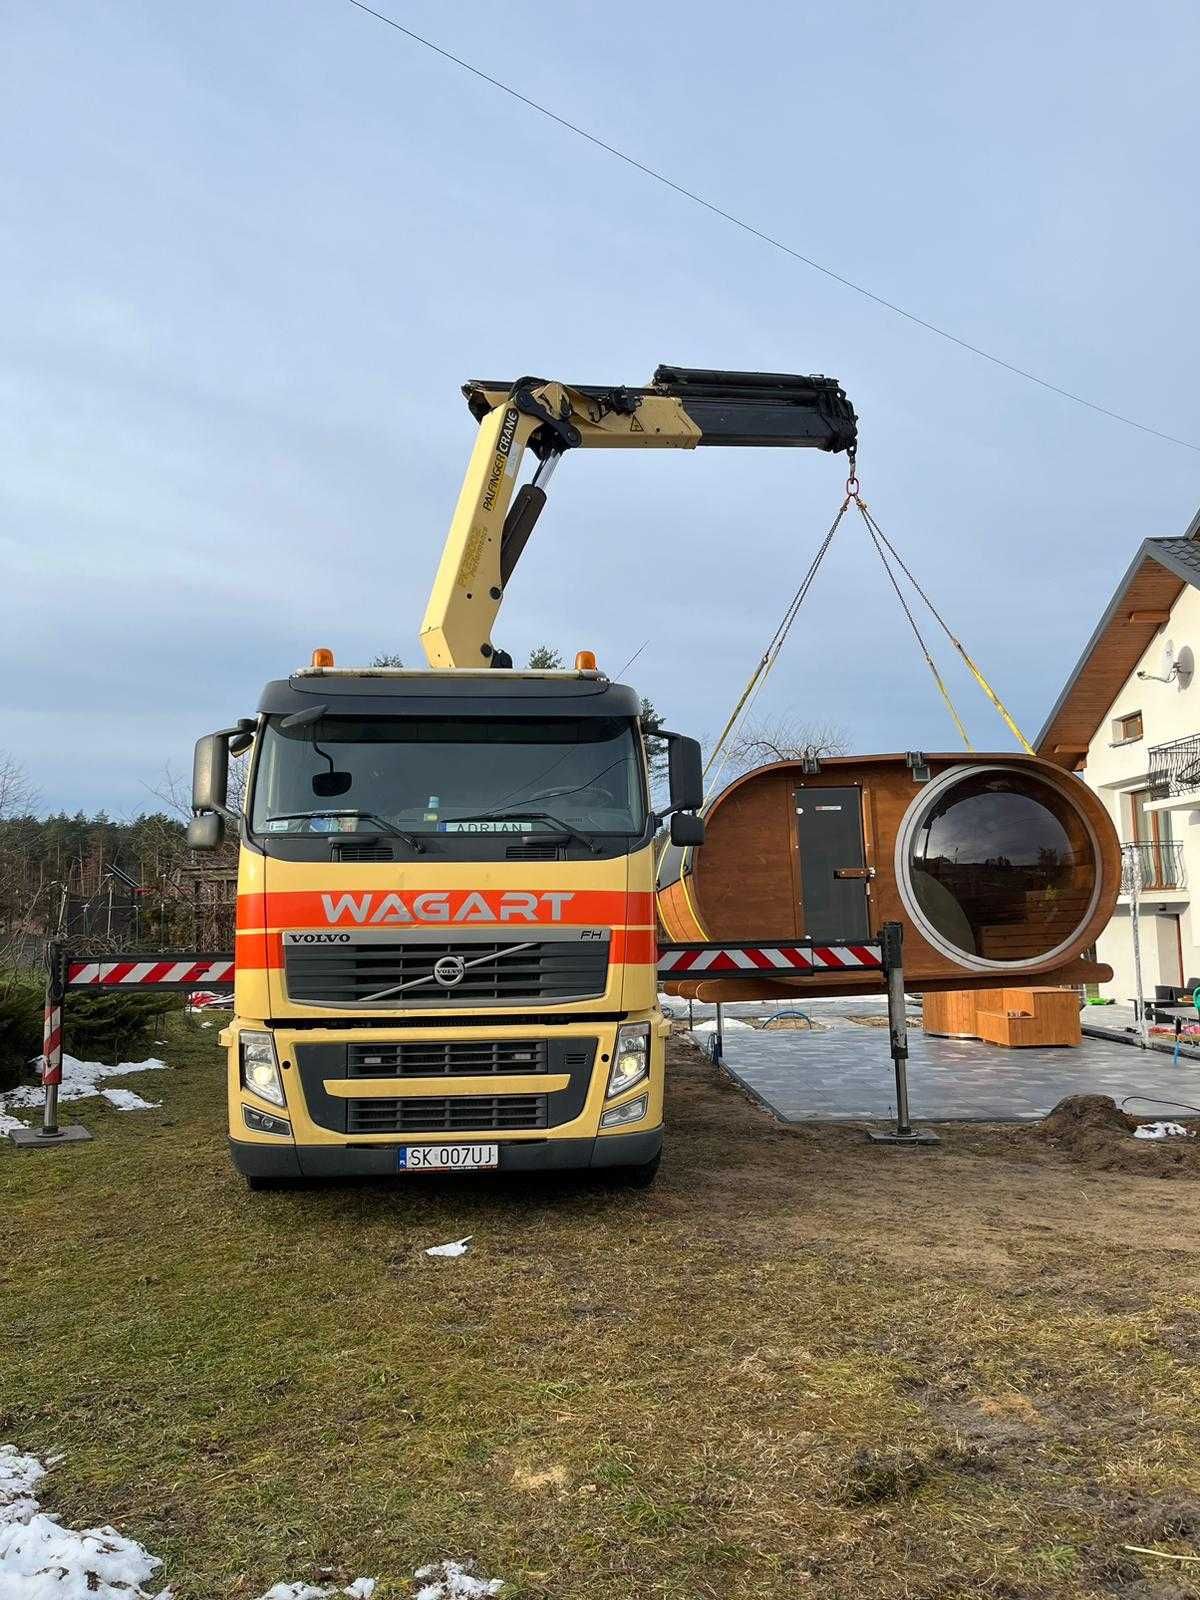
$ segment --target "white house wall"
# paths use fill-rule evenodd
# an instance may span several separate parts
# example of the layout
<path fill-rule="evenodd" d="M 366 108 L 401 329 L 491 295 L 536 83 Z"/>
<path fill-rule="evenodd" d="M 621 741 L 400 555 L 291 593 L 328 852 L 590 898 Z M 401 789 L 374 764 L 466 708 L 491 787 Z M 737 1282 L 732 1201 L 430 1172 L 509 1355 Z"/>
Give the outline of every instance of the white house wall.
<path fill-rule="evenodd" d="M 1138 669 L 1157 676 L 1163 672 L 1164 645 L 1169 641 L 1177 654 L 1186 645 L 1200 658 L 1200 591 L 1188 585 L 1177 600 L 1168 623 L 1161 628 L 1107 712 L 1090 745 L 1082 778 L 1106 806 L 1123 843 L 1133 841 L 1130 794 L 1147 785 L 1151 747 L 1200 734 L 1200 672 L 1187 683 L 1138 680 Z M 1174 983 L 1200 974 L 1200 920 L 1192 915 L 1192 890 L 1200 884 L 1200 793 L 1195 808 L 1172 809 L 1169 814 L 1173 838 L 1182 845 L 1182 889 L 1159 893 L 1148 889 L 1140 900 L 1142 973 L 1144 993 L 1152 998 L 1156 984 Z M 1114 978 L 1101 992 L 1124 1001 L 1134 996 L 1134 967 L 1128 895 L 1122 895 L 1116 914 L 1097 944 L 1098 958 L 1114 967 Z M 1114 742 L 1113 722 L 1141 711 L 1143 736 L 1133 742 Z M 1179 973 L 1181 943 L 1183 973 Z"/>

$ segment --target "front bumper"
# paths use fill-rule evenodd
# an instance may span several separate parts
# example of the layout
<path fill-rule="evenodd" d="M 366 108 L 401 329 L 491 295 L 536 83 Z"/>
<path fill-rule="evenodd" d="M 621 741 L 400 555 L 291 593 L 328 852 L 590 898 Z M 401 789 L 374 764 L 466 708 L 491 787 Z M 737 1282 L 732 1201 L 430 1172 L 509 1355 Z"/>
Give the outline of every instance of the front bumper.
<path fill-rule="evenodd" d="M 230 1138 L 229 1145 L 234 1166 L 243 1176 L 269 1178 L 397 1177 L 396 1151 L 400 1143 L 410 1147 L 426 1142 L 416 1138 L 387 1145 L 356 1146 L 336 1145 L 290 1145 L 246 1142 Z M 499 1141 L 499 1169 L 501 1173 L 607 1169 L 646 1164 L 661 1152 L 663 1137 L 661 1126 L 656 1129 L 592 1137 Z M 477 1135 L 466 1142 L 484 1142 L 488 1135 Z"/>

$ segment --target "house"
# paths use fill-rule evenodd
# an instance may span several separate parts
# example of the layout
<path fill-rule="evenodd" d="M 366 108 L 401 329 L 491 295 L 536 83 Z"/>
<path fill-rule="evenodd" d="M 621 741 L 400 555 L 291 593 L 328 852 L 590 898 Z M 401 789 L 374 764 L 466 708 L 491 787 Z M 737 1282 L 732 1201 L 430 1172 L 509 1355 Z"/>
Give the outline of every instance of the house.
<path fill-rule="evenodd" d="M 1097 958 L 1113 967 L 1114 979 L 1101 992 L 1124 1002 L 1136 994 L 1130 894 L 1136 872 L 1142 992 L 1152 999 L 1157 985 L 1180 985 L 1200 975 L 1200 906 L 1192 907 L 1193 888 L 1200 892 L 1200 689 L 1193 652 L 1200 652 L 1200 516 L 1199 512 L 1183 537 L 1146 539 L 1141 545 L 1036 741 L 1037 754 L 1078 774 L 1107 806 L 1123 845 L 1124 879 L 1116 913 L 1097 943 Z"/>

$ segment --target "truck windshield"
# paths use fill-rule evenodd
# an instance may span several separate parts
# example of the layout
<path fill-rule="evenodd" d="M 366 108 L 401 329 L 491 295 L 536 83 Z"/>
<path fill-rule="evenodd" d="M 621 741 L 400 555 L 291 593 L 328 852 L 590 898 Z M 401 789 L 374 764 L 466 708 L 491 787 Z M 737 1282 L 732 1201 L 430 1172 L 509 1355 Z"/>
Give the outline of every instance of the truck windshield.
<path fill-rule="evenodd" d="M 639 735 L 631 722 L 620 718 L 480 719 L 355 718 L 332 717 L 288 729 L 272 717 L 263 732 L 251 805 L 251 827 L 257 833 L 403 832 L 429 834 L 577 833 L 587 836 L 642 833 L 646 818 Z"/>

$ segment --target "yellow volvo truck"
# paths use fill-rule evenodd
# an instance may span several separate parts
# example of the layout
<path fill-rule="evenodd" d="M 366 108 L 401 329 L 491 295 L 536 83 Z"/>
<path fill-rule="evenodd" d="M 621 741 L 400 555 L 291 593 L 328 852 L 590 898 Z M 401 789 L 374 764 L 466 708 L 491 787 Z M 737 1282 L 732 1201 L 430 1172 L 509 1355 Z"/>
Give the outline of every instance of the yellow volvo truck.
<path fill-rule="evenodd" d="M 854 451 L 854 413 L 832 379 L 659 369 L 648 389 L 576 389 L 535 379 L 465 386 L 480 428 L 421 632 L 429 670 L 338 667 L 328 651 L 263 691 L 256 714 L 197 742 L 189 843 L 211 850 L 236 826 L 239 846 L 234 1014 L 226 1032 L 230 1152 L 252 1188 L 305 1177 L 602 1168 L 640 1184 L 653 1180 L 662 1147 L 665 1024 L 657 1006 L 654 842 L 666 817 L 676 844 L 703 841 L 701 759 L 696 741 L 667 732 L 668 801 L 653 806 L 638 694 L 608 679 L 582 651 L 573 671 L 519 672 L 490 639 L 505 587 L 544 502 L 547 479 L 564 450 L 580 447 L 692 448 L 708 444 L 795 445 Z M 227 807 L 229 753 L 249 755 L 249 780 L 240 816 Z M 516 487 L 525 451 L 539 462 L 532 483 Z"/>

